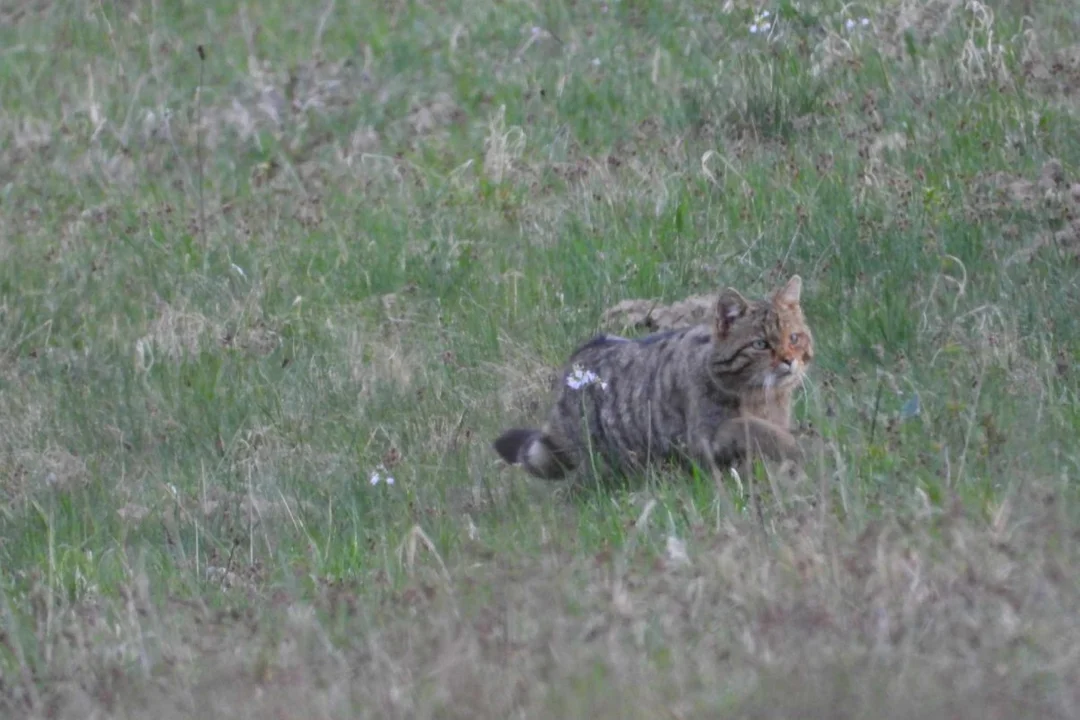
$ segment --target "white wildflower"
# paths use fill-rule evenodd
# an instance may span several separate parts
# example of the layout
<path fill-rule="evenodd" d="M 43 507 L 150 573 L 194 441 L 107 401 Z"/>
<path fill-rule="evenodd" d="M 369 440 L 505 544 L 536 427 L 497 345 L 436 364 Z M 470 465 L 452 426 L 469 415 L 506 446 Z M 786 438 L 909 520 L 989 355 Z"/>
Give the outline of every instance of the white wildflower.
<path fill-rule="evenodd" d="M 387 485 L 394 485 L 395 481 L 386 468 L 381 463 L 370 476 L 369 481 L 372 486 L 377 486 L 380 482 L 384 482 Z"/>
<path fill-rule="evenodd" d="M 581 365 L 575 364 L 566 378 L 566 383 L 568 387 L 575 390 L 579 390 L 591 384 L 599 384 L 602 389 L 606 390 L 608 386 L 597 374 L 590 370 L 585 369 Z"/>
<path fill-rule="evenodd" d="M 770 19 L 772 14 L 768 10 L 764 10 L 754 18 L 754 22 L 750 25 L 749 30 L 751 34 L 764 34 L 769 32 L 773 28 L 773 23 Z"/>
<path fill-rule="evenodd" d="M 850 32 L 856 29 L 856 27 L 865 27 L 869 26 L 870 22 L 869 18 L 863 17 L 857 20 L 852 18 L 847 19 L 844 24 L 845 29 Z"/>

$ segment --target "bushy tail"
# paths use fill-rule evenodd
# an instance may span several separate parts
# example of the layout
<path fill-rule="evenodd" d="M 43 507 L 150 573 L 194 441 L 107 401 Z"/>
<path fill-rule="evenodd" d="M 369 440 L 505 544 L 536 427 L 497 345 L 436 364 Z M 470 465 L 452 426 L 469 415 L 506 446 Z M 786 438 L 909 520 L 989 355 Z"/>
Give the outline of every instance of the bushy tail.
<path fill-rule="evenodd" d="M 502 433 L 493 443 L 494 449 L 507 463 L 520 465 L 531 474 L 539 478 L 549 480 L 560 479 L 577 466 L 578 460 L 574 451 L 543 430 L 515 428 Z"/>

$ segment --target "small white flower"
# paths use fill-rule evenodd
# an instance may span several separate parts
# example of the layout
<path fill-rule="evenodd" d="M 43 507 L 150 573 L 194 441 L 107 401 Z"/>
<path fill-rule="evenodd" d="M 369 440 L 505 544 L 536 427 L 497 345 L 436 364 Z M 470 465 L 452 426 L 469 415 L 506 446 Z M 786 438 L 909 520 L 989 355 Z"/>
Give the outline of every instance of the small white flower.
<path fill-rule="evenodd" d="M 599 67 L 601 63 L 600 59 L 598 58 L 593 58 L 592 61 L 592 65 L 595 67 Z"/>
<path fill-rule="evenodd" d="M 369 481 L 372 486 L 377 486 L 380 482 L 384 482 L 387 485 L 394 485 L 395 481 L 384 466 L 380 464 L 370 476 Z"/>
<path fill-rule="evenodd" d="M 572 389 L 578 390 L 595 383 L 600 385 L 601 389 L 606 390 L 608 386 L 606 382 L 600 379 L 598 375 L 590 370 L 588 370 L 577 364 L 575 364 L 566 379 L 567 386 Z"/>
<path fill-rule="evenodd" d="M 754 22 L 750 25 L 749 30 L 751 34 L 768 33 L 771 29 L 773 25 L 772 21 L 770 20 L 771 14 L 769 10 L 764 10 L 755 17 Z"/>
<path fill-rule="evenodd" d="M 845 21 L 844 26 L 847 31 L 850 32 L 856 29 L 857 26 L 865 27 L 869 26 L 870 22 L 869 18 L 863 17 L 857 20 L 850 18 Z"/>

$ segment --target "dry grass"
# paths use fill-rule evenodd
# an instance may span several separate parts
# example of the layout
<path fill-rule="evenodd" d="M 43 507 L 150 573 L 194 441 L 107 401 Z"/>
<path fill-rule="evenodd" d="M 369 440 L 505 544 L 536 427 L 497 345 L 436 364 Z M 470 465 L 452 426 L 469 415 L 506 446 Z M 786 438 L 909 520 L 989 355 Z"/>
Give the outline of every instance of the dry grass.
<path fill-rule="evenodd" d="M 492 556 L 480 535 L 448 582 L 438 562 L 425 562 L 423 545 L 401 588 L 374 590 L 350 583 L 323 585 L 315 595 L 279 589 L 248 611 L 223 613 L 193 604 L 153 603 L 143 570 L 134 567 L 116 599 L 89 596 L 76 605 L 34 605 L 34 631 L 52 669 L 26 704 L 56 717 L 82 716 L 88 703 L 112 714 L 154 712 L 172 716 L 394 717 L 539 716 L 690 717 L 717 712 L 740 717 L 909 717 L 1074 717 L 1076 625 L 1068 620 L 1080 597 L 1068 569 L 1076 563 L 1071 525 L 1054 495 L 1013 495 L 991 518 L 971 517 L 958 506 L 905 520 L 884 517 L 855 534 L 813 507 L 771 514 L 767 528 L 750 521 L 715 520 L 705 507 L 685 531 L 686 558 L 648 540 L 650 525 L 665 525 L 657 510 L 636 525 L 624 547 L 583 556 L 569 537 L 552 538 L 532 556 Z M 232 579 L 230 589 L 259 595 L 259 577 Z"/>
<path fill-rule="evenodd" d="M 0 389 L 0 714 L 22 717 L 426 717 L 1065 718 L 1078 716 L 1076 499 L 1080 324 L 1076 318 L 1078 77 L 1071 5 L 912 0 L 856 6 L 823 0 L 798 4 L 611 2 L 541 8 L 474 1 L 382 6 L 338 0 L 316 5 L 25 4 L 0 10 Z M 497 461 L 488 443 L 501 428 L 541 414 L 555 368 L 575 344 L 600 328 L 633 334 L 701 317 L 722 284 L 753 293 L 799 271 L 819 353 L 796 414 L 821 456 L 803 474 L 706 477 L 655 473 L 620 484 L 534 484 Z"/>

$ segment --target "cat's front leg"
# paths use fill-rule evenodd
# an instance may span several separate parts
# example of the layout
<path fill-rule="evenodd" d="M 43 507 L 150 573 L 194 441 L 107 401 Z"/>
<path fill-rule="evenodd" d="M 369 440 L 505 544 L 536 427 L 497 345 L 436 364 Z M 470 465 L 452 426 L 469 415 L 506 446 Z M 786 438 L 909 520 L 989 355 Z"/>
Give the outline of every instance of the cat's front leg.
<path fill-rule="evenodd" d="M 729 467 L 738 462 L 755 457 L 781 461 L 791 460 L 797 463 L 802 463 L 802 452 L 795 438 L 788 430 L 765 420 L 750 416 L 745 416 L 726 421 L 713 432 L 709 448 L 713 462 L 722 467 Z"/>

